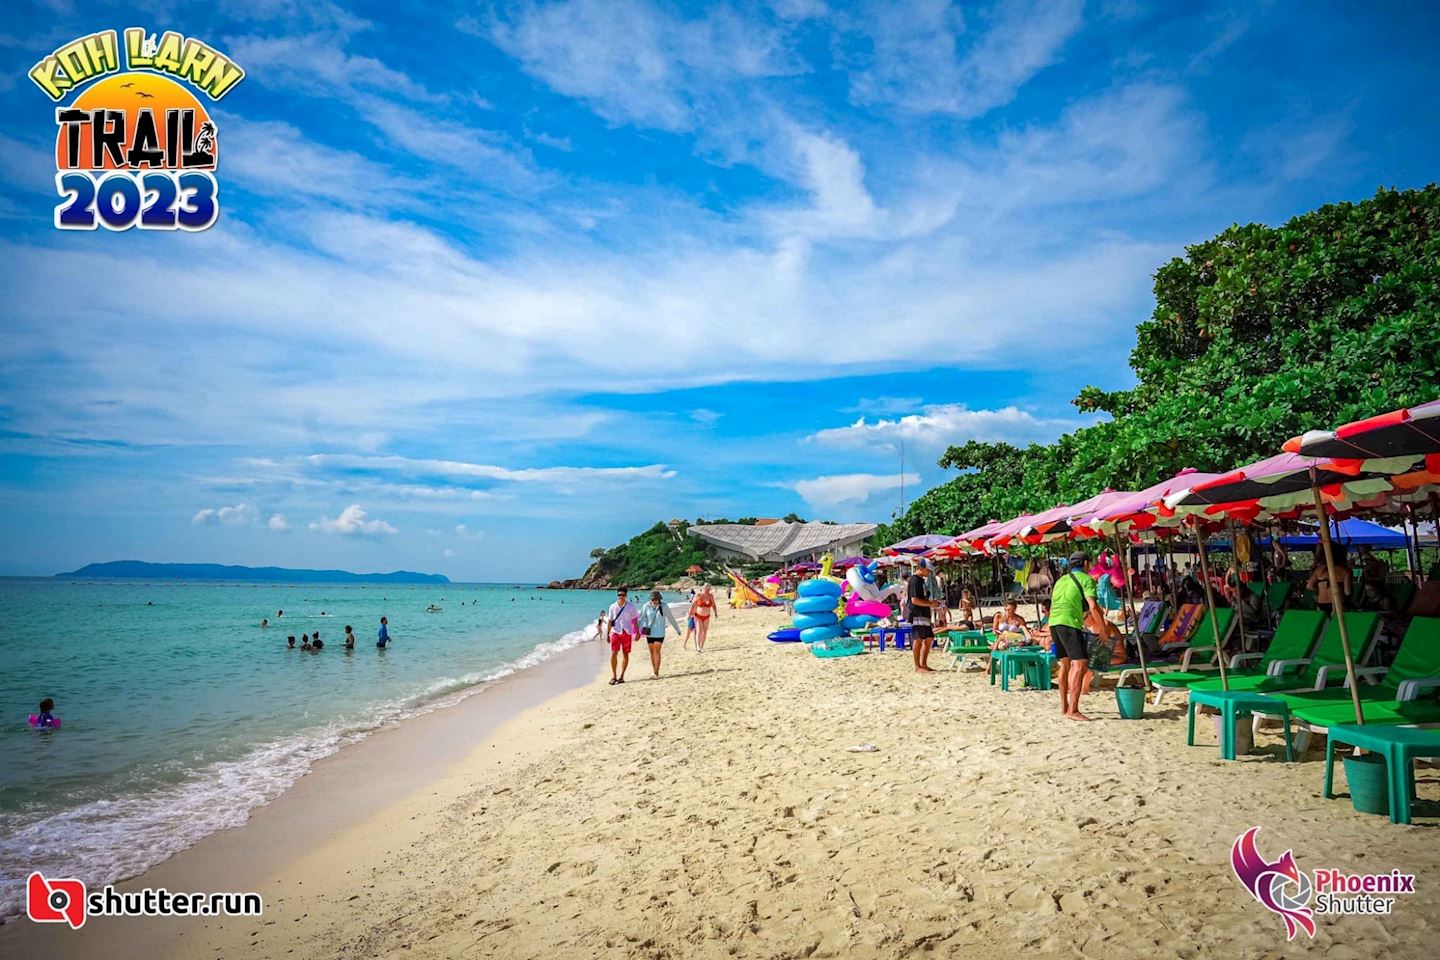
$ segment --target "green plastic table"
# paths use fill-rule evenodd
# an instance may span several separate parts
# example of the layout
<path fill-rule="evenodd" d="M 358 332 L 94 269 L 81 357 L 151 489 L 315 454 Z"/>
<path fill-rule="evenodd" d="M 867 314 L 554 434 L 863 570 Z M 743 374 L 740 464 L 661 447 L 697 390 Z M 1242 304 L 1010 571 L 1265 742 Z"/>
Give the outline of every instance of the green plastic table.
<path fill-rule="evenodd" d="M 1294 759 L 1290 725 L 1291 721 L 1288 705 L 1284 701 L 1259 693 L 1244 691 L 1212 691 L 1196 690 L 1192 688 L 1189 692 L 1187 746 L 1194 746 L 1195 715 L 1197 706 L 1204 705 L 1216 707 L 1221 711 L 1222 721 L 1220 748 L 1221 759 L 1235 760 L 1235 725 L 1238 719 L 1256 712 L 1281 717 L 1284 726 L 1285 758 L 1288 763 Z"/>
<path fill-rule="evenodd" d="M 1328 729 L 1324 791 L 1325 798 L 1333 798 L 1333 771 L 1335 744 L 1339 742 L 1375 752 L 1385 758 L 1389 784 L 1389 815 L 1392 823 L 1411 824 L 1411 802 L 1414 791 L 1413 763 L 1416 759 L 1440 757 L 1440 729 L 1424 729 L 1386 725 L 1350 725 L 1335 725 Z"/>
<path fill-rule="evenodd" d="M 1051 686 L 1051 670 L 1053 659 L 1045 650 L 1038 648 L 1014 648 L 993 651 L 989 672 L 990 683 L 994 686 L 997 669 L 1000 675 L 1001 690 L 1008 692 L 1010 680 L 1023 673 L 1029 688 L 1047 691 Z"/>

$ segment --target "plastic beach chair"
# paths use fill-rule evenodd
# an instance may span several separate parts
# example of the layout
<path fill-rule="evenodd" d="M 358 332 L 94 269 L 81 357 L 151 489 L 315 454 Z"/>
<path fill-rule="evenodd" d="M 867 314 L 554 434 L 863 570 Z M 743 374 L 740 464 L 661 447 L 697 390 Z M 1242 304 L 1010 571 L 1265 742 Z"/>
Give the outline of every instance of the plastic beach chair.
<path fill-rule="evenodd" d="M 1284 616 L 1265 653 L 1243 653 L 1234 655 L 1229 662 L 1230 670 L 1227 677 L 1233 682 L 1241 677 L 1268 677 L 1270 664 L 1278 660 L 1297 660 L 1311 655 L 1324 625 L 1325 615 L 1318 611 L 1289 611 Z M 1157 689 L 1156 703 L 1158 704 L 1164 692 L 1190 688 L 1193 684 L 1216 679 L 1217 671 L 1207 669 L 1203 671 L 1185 671 L 1159 674 L 1151 680 Z M 1258 660 L 1258 665 L 1248 668 L 1244 664 Z"/>
<path fill-rule="evenodd" d="M 1310 658 L 1271 659 L 1265 675 L 1230 677 L 1228 687 L 1230 691 L 1249 691 L 1261 693 L 1323 689 L 1331 682 L 1344 679 L 1344 658 L 1338 618 L 1331 617 L 1324 634 Z M 1379 614 L 1347 612 L 1344 617 L 1356 662 L 1364 663 L 1373 648 L 1380 621 Z M 1190 684 L 1190 690 L 1224 690 L 1219 676 Z"/>

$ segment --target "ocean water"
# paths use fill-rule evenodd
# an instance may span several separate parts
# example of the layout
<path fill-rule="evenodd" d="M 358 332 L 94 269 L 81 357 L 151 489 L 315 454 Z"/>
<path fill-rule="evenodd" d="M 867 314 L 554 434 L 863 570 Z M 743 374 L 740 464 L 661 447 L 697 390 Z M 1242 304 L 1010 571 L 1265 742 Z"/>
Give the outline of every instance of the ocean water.
<path fill-rule="evenodd" d="M 251 809 L 278 796 L 321 758 L 381 726 L 482 692 L 488 683 L 586 642 L 600 610 L 614 598 L 609 592 L 545 591 L 506 585 L 398 585 L 248 584 L 0 579 L 0 918 L 23 911 L 23 881 L 31 869 L 99 884 L 136 874 L 216 830 L 243 823 Z M 35 731 L 26 722 L 44 695 L 56 699 L 59 731 Z M 298 650 L 299 636 L 319 629 L 326 647 L 316 654 Z M 390 617 L 391 647 L 377 651 L 376 632 L 381 615 Z M 355 627 L 356 650 L 342 650 L 344 625 Z M 286 636 L 294 633 L 298 649 L 287 649 Z"/>

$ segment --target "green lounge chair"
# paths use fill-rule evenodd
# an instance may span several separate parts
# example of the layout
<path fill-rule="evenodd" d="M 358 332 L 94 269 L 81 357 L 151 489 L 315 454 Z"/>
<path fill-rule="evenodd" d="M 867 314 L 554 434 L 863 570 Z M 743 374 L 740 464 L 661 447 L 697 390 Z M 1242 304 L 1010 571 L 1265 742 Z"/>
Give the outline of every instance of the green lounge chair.
<path fill-rule="evenodd" d="M 1310 657 L 1325 622 L 1325 615 L 1318 611 L 1289 611 L 1283 617 L 1265 653 L 1239 653 L 1230 658 L 1228 675 L 1232 689 L 1236 689 L 1236 681 L 1242 677 L 1263 678 L 1268 677 L 1271 664 L 1277 661 L 1291 661 Z M 1217 680 L 1217 672 L 1213 670 L 1160 674 L 1151 679 L 1157 689 L 1155 700 L 1157 706 L 1164 693 L 1171 690 L 1186 689 L 1203 682 Z M 1244 663 L 1259 660 L 1258 665 L 1248 668 Z"/>
<path fill-rule="evenodd" d="M 1228 690 L 1264 693 L 1320 689 L 1333 678 L 1333 671 L 1325 669 L 1339 665 L 1342 678 L 1344 658 L 1338 618 L 1331 617 L 1323 636 L 1310 658 L 1274 659 L 1269 663 L 1266 675 L 1229 678 Z M 1363 663 L 1372 651 L 1380 623 L 1379 614 L 1347 612 L 1344 616 L 1351 644 L 1357 663 Z M 1225 690 L 1218 677 L 1191 684 L 1190 690 Z"/>
<path fill-rule="evenodd" d="M 959 670 L 965 660 L 970 657 L 984 657 L 988 663 L 992 653 L 989 640 L 990 635 L 984 629 L 949 632 L 949 640 L 945 651 L 952 655 L 954 669 Z"/>
<path fill-rule="evenodd" d="M 1152 684 L 1162 677 L 1190 674 L 1197 677 L 1211 675 L 1203 673 L 1216 659 L 1216 650 L 1211 622 L 1211 611 L 1205 610 L 1201 615 L 1180 662 L 1163 661 L 1158 663 L 1146 663 Z M 1215 618 L 1215 624 L 1218 628 L 1222 647 L 1227 643 L 1231 632 L 1235 625 L 1234 610 L 1230 608 L 1219 608 Z M 1123 673 L 1118 682 L 1123 685 L 1128 679 Z M 1162 649 L 1169 650 L 1179 645 L 1162 645 Z"/>
<path fill-rule="evenodd" d="M 1180 663 L 1170 661 L 1147 662 L 1145 672 L 1149 674 L 1152 682 L 1161 676 L 1171 676 L 1176 672 L 1201 671 L 1216 660 L 1216 650 L 1209 611 L 1202 611 L 1189 641 L 1184 643 L 1162 644 L 1162 650 L 1171 651 L 1177 648 L 1185 648 Z M 1132 676 L 1139 676 L 1142 672 L 1138 662 L 1113 664 L 1097 672 L 1098 676 L 1116 676 L 1118 686 L 1124 686 Z M 1223 647 L 1235 625 L 1234 610 L 1230 608 L 1219 608 L 1216 620 Z"/>
<path fill-rule="evenodd" d="M 1293 590 L 1293 584 L 1287 580 L 1280 580 L 1270 584 L 1266 589 L 1264 597 L 1266 613 L 1273 619 L 1284 612 Z"/>
<path fill-rule="evenodd" d="M 1356 668 L 1357 678 L 1380 676 L 1378 683 L 1359 689 L 1366 724 L 1440 724 L 1440 703 L 1436 702 L 1433 691 L 1440 686 L 1440 617 L 1414 619 L 1403 639 L 1394 661 L 1389 667 Z M 1324 730 L 1335 724 L 1354 723 L 1355 717 L 1349 689 L 1344 687 L 1277 695 L 1287 702 L 1294 716 L 1304 724 L 1304 733 Z"/>

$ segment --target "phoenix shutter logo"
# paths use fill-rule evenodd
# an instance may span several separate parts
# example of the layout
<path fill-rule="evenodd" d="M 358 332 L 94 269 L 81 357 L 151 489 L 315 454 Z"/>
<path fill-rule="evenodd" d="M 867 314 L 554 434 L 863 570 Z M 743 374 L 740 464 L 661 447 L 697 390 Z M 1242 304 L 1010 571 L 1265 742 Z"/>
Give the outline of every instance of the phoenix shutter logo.
<path fill-rule="evenodd" d="M 203 41 L 167 31 L 161 37 L 132 26 L 119 35 L 115 30 L 101 31 L 66 43 L 38 62 L 27 74 L 40 90 L 60 106 L 56 106 L 56 187 L 60 200 L 55 207 L 54 224 L 60 230 L 130 229 L 198 231 L 209 228 L 219 216 L 218 170 L 220 145 L 218 124 L 200 97 L 214 103 L 229 93 L 246 76 L 242 68 Z"/>
<path fill-rule="evenodd" d="M 1383 874 L 1351 874 L 1335 868 L 1320 868 L 1308 873 L 1299 869 L 1290 849 L 1274 861 L 1269 861 L 1259 851 L 1256 841 L 1260 828 L 1256 825 L 1235 839 L 1231 852 L 1231 866 L 1237 878 L 1255 900 L 1282 919 L 1289 942 L 1303 932 L 1313 940 L 1316 930 L 1315 915 L 1391 914 L 1398 897 L 1415 893 L 1415 876 L 1396 870 Z"/>

